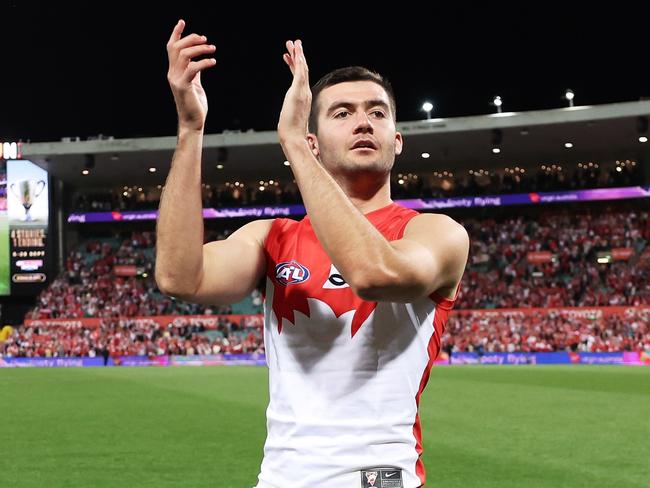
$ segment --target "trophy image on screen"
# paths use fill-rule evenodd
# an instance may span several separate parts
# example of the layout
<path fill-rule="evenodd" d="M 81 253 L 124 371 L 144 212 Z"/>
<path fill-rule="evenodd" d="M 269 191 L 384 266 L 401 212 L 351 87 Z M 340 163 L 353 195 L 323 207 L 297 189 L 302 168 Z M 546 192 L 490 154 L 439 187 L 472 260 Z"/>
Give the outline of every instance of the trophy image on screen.
<path fill-rule="evenodd" d="M 21 203 L 25 210 L 25 215 L 22 220 L 26 222 L 33 221 L 30 211 L 34 201 L 44 190 L 46 183 L 42 180 L 34 180 L 29 179 L 25 180 L 21 180 L 10 185 L 11 190 Z"/>

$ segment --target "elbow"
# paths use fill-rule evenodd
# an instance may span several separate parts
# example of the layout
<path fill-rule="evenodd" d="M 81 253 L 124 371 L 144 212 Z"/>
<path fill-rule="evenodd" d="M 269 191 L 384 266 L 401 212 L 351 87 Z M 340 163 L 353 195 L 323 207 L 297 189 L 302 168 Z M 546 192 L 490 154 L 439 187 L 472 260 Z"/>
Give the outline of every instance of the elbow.
<path fill-rule="evenodd" d="M 399 287 L 399 276 L 386 270 L 384 271 L 376 269 L 374 270 L 360 273 L 353 277 L 349 284 L 355 294 L 364 301 L 383 301 L 390 291 Z"/>
<path fill-rule="evenodd" d="M 354 286 L 352 287 L 355 294 L 360 298 L 365 301 L 381 301 L 381 297 L 384 296 L 383 289 L 379 287 L 375 286 L 367 285 L 362 286 Z"/>
<path fill-rule="evenodd" d="M 160 292 L 165 295 L 170 296 L 175 296 L 176 289 L 174 286 L 173 280 L 171 280 L 167 277 L 164 277 L 160 274 L 157 271 L 155 277 L 156 284 Z"/>
<path fill-rule="evenodd" d="M 364 300 L 373 300 L 369 297 L 372 295 L 377 283 L 377 270 L 357 268 L 354 273 L 344 277 L 355 295 Z"/>
<path fill-rule="evenodd" d="M 160 271 L 156 268 L 155 278 L 156 284 L 161 293 L 168 296 L 184 299 L 193 295 L 196 289 L 191 287 L 188 283 L 185 283 L 181 280 Z"/>

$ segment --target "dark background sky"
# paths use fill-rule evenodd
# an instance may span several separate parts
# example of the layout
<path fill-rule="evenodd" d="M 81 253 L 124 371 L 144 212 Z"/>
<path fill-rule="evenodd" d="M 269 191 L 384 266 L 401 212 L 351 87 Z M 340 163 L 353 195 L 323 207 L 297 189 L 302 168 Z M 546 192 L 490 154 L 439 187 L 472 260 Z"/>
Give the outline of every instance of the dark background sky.
<path fill-rule="evenodd" d="M 597 8 L 595 2 L 578 7 L 550 3 L 476 6 L 463 2 L 429 11 L 402 1 L 380 9 L 376 3 L 356 4 L 354 9 L 323 3 L 282 4 L 261 10 L 250 2 L 227 14 L 214 3 L 210 9 L 183 1 L 182 8 L 153 4 L 145 11 L 133 11 L 133 5 L 110 3 L 74 8 L 14 0 L 2 4 L 2 103 L 0 107 L 0 140 L 48 141 L 67 136 L 111 135 L 122 138 L 175 134 L 175 112 L 166 78 L 166 41 L 178 17 L 187 20 L 187 32 L 204 33 L 217 48 L 218 65 L 202 78 L 209 98 L 208 134 L 228 129 L 274 130 L 290 75 L 281 58 L 286 38 L 303 38 L 312 84 L 330 69 L 358 63 L 387 74 L 397 92 L 398 120 L 425 118 L 419 109 L 426 98 L 435 103 L 434 117 L 449 117 L 492 112 L 489 102 L 496 93 L 502 96 L 506 112 L 559 107 L 565 105 L 561 95 L 568 86 L 575 91 L 577 105 L 637 100 L 650 94 L 650 24 L 644 7 L 618 2 Z"/>

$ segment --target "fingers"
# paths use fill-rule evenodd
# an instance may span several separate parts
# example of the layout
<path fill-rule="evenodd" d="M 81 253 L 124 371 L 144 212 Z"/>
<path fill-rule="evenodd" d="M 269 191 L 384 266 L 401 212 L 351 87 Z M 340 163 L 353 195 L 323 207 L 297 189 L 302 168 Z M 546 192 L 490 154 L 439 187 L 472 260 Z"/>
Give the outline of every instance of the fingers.
<path fill-rule="evenodd" d="M 294 54 L 294 45 L 293 41 L 289 40 L 287 41 L 286 42 L 286 46 L 288 53 L 292 58 Z"/>
<path fill-rule="evenodd" d="M 302 41 L 299 39 L 295 41 L 294 46 L 294 58 L 299 59 L 297 60 L 303 61 L 305 60 L 304 55 L 302 44 Z"/>
<path fill-rule="evenodd" d="M 283 59 L 290 68 L 295 80 L 297 76 L 300 82 L 303 78 L 308 78 L 308 69 L 302 45 L 302 41 L 299 39 L 294 42 L 290 40 L 286 41 L 286 45 L 287 53 L 283 54 Z"/>
<path fill-rule="evenodd" d="M 180 19 L 175 26 L 173 30 L 169 40 L 168 45 L 170 45 L 177 41 L 181 38 L 182 33 L 184 29 L 185 24 L 184 20 Z"/>
<path fill-rule="evenodd" d="M 187 60 L 191 60 L 191 59 L 204 54 L 208 54 L 214 52 L 217 46 L 202 44 L 204 45 L 199 45 L 186 48 L 181 50 L 179 54 L 181 58 Z"/>
<path fill-rule="evenodd" d="M 290 55 L 286 53 L 283 55 L 283 59 L 285 62 L 289 67 L 293 76 L 294 73 L 294 66 Z"/>
<path fill-rule="evenodd" d="M 190 82 L 194 79 L 195 75 L 200 74 L 200 72 L 204 70 L 212 67 L 216 65 L 216 60 L 213 58 L 209 58 L 198 61 L 190 62 L 183 76 L 186 82 Z"/>
<path fill-rule="evenodd" d="M 168 74 L 168 78 L 171 83 L 177 83 L 182 80 L 185 82 L 190 83 L 200 71 L 207 69 L 216 65 L 216 59 L 210 58 L 194 61 L 193 58 L 204 55 L 209 55 L 215 52 L 216 46 L 207 44 L 207 37 L 193 33 L 182 38 L 182 34 L 186 24 L 183 20 L 179 20 L 175 26 L 170 37 L 167 47 L 170 67 Z"/>
<path fill-rule="evenodd" d="M 308 70 L 306 60 L 303 49 L 302 45 L 302 41 L 298 39 L 292 44 L 293 50 L 293 54 L 291 58 L 292 63 L 293 67 L 292 72 L 294 75 L 294 81 L 298 83 L 308 83 Z"/>
<path fill-rule="evenodd" d="M 299 39 L 294 42 L 292 41 L 286 41 L 286 47 L 288 52 L 284 55 L 289 57 L 292 62 L 294 66 L 300 63 L 306 64 L 306 57 L 305 59 L 302 43 Z"/>
<path fill-rule="evenodd" d="M 207 41 L 207 37 L 203 36 L 193 33 L 181 39 L 174 43 L 172 47 L 176 50 L 181 50 L 194 45 L 205 44 Z"/>
<path fill-rule="evenodd" d="M 195 33 L 190 34 L 182 38 L 182 33 L 186 23 L 182 20 L 179 21 L 174 28 L 167 44 L 167 48 L 170 58 L 178 53 L 182 50 L 193 46 L 206 44 L 207 40 L 206 36 L 199 35 Z"/>

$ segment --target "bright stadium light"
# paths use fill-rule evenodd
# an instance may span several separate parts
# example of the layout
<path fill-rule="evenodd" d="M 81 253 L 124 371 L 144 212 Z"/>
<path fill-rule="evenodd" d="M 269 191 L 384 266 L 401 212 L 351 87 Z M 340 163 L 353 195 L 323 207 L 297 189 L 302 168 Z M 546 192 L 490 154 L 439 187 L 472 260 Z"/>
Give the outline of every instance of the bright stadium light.
<path fill-rule="evenodd" d="M 501 129 L 492 129 L 491 134 L 492 150 L 493 154 L 499 154 L 501 151 L 500 147 L 502 143 L 503 139 L 503 133 Z"/>
<path fill-rule="evenodd" d="M 574 93 L 571 89 L 567 89 L 565 93 L 564 98 L 568 101 L 569 105 L 569 107 L 573 107 L 574 105 Z"/>
<path fill-rule="evenodd" d="M 430 120 L 431 118 L 431 112 L 433 109 L 433 105 L 432 103 L 427 101 L 428 102 L 423 103 L 422 108 L 422 110 L 426 112 L 427 114 L 427 120 Z"/>
<path fill-rule="evenodd" d="M 493 105 L 496 107 L 497 111 L 497 113 L 501 113 L 502 111 L 502 99 L 499 95 L 495 96 L 492 102 L 492 106 Z"/>

